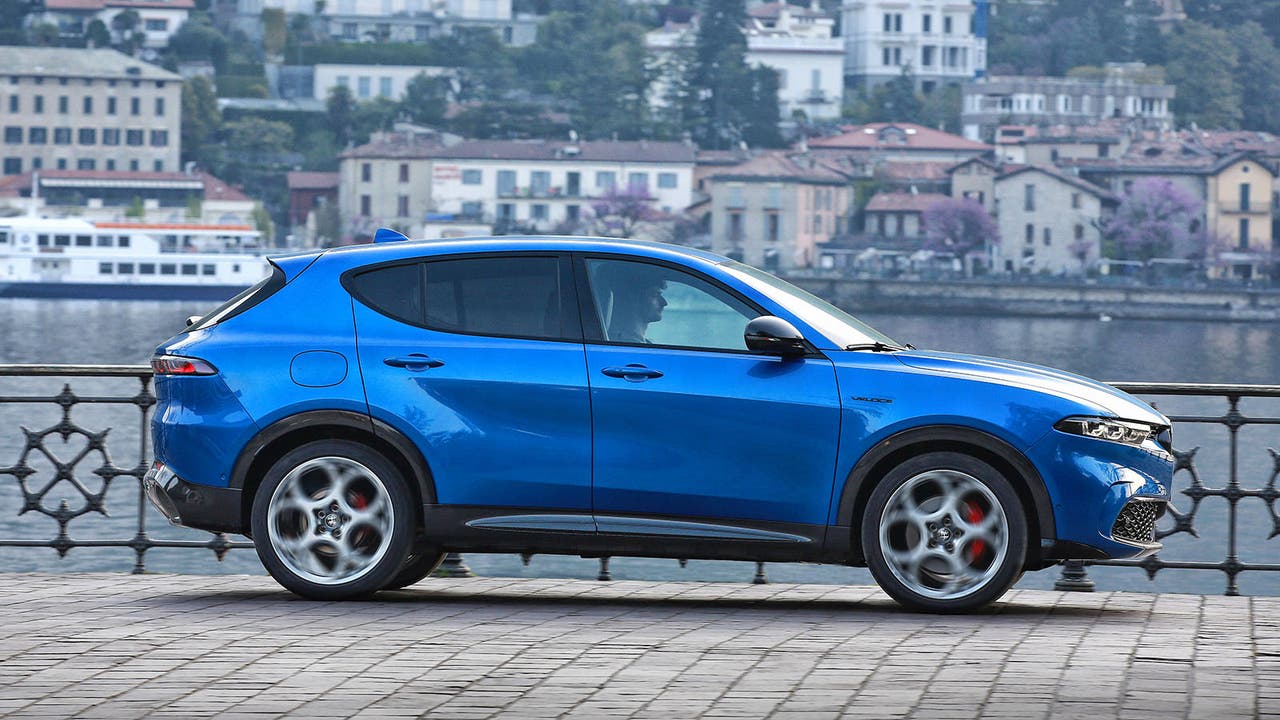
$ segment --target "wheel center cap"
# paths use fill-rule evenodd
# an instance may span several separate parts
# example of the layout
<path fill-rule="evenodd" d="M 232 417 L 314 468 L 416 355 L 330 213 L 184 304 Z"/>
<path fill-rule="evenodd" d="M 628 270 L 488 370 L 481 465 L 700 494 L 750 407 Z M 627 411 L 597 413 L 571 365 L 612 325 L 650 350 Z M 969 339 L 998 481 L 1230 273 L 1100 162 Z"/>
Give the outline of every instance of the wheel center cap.
<path fill-rule="evenodd" d="M 323 522 L 326 528 L 331 529 L 337 528 L 339 524 L 339 518 L 337 514 L 333 513 L 329 513 L 324 517 Z"/>
<path fill-rule="evenodd" d="M 953 533 L 949 528 L 944 527 L 940 527 L 934 533 L 936 541 L 940 543 L 946 543 L 951 541 Z"/>

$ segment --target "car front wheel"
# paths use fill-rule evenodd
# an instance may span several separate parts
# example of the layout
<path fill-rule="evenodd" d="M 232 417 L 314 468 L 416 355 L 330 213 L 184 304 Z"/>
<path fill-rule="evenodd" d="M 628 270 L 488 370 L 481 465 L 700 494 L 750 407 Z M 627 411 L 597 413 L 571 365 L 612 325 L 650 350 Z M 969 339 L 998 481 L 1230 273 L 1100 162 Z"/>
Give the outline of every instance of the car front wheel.
<path fill-rule="evenodd" d="M 308 443 L 286 454 L 271 467 L 255 493 L 251 521 L 257 552 L 268 572 L 287 590 L 312 599 L 337 600 L 366 596 L 388 585 L 404 566 L 415 530 L 411 494 L 403 477 L 389 461 L 362 444 L 343 440 L 324 440 Z"/>
<path fill-rule="evenodd" d="M 1009 481 L 990 465 L 972 456 L 953 452 L 934 452 L 915 457 L 892 469 L 873 490 L 862 517 L 861 538 L 868 566 L 880 586 L 899 603 L 913 610 L 932 612 L 967 612 L 984 606 L 1002 596 L 1020 576 L 1026 551 L 1027 525 L 1021 502 Z"/>

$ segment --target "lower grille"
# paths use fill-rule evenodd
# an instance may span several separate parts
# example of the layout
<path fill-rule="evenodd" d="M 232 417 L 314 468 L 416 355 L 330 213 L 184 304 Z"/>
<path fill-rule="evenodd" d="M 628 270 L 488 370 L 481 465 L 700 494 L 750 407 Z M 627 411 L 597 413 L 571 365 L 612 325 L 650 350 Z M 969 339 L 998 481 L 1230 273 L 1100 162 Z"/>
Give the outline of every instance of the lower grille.
<path fill-rule="evenodd" d="M 1112 527 L 1112 535 L 1114 539 L 1139 544 L 1149 544 L 1155 541 L 1156 520 L 1162 514 L 1163 506 L 1163 501 L 1137 500 L 1131 500 L 1124 506 Z"/>

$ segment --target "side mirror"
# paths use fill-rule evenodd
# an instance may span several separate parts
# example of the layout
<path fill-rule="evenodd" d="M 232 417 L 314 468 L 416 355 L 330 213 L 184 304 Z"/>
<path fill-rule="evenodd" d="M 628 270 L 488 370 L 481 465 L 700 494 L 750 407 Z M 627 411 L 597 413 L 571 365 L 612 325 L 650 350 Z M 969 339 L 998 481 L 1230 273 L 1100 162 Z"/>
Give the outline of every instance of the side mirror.
<path fill-rule="evenodd" d="M 749 350 L 787 357 L 805 355 L 807 349 L 803 336 L 790 322 L 775 316 L 761 316 L 752 320 L 747 324 L 744 334 L 744 339 Z"/>

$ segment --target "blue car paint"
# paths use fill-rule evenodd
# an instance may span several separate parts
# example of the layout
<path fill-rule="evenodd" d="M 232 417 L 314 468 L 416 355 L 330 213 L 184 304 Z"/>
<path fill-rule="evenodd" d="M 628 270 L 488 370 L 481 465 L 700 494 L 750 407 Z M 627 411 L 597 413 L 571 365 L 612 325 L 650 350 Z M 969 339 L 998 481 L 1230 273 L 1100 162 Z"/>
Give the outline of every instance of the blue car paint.
<path fill-rule="evenodd" d="M 718 266 L 719 256 L 665 245 L 566 238 L 397 243 L 300 255 L 278 262 L 289 283 L 251 312 L 210 328 L 180 335 L 159 348 L 157 353 L 201 357 L 220 369 L 216 377 L 169 377 L 156 380 L 161 404 L 153 422 L 157 456 L 190 482 L 224 487 L 237 451 L 262 428 L 309 408 L 366 412 L 406 433 L 430 460 L 441 504 L 486 504 L 836 524 L 836 500 L 851 470 L 869 447 L 906 429 L 956 424 L 987 432 L 1023 452 L 1041 475 L 1053 504 L 1059 539 L 1085 543 L 1122 558 L 1142 549 L 1113 541 L 1107 534 L 1122 504 L 1132 497 L 1168 497 L 1173 460 L 1159 447 L 1135 448 L 1055 431 L 1052 424 L 1068 416 L 1105 416 L 1167 424 L 1152 408 L 1112 388 L 1063 372 L 991 358 L 922 352 L 878 353 L 844 351 L 758 287 Z M 832 362 L 812 359 L 798 396 L 734 397 L 733 373 L 721 377 L 691 358 L 719 353 L 683 352 L 662 357 L 679 382 L 652 385 L 599 375 L 601 364 L 634 360 L 655 350 L 563 342 L 483 338 L 437 333 L 421 345 L 395 339 L 406 328 L 353 301 L 337 282 L 344 271 L 390 260 L 447 254 L 514 250 L 608 253 L 670 261 L 712 277 L 793 325 Z M 290 381 L 290 366 L 302 352 L 341 355 L 350 369 L 340 381 L 319 386 Z M 381 365 L 382 354 L 418 348 L 446 364 L 418 373 Z M 727 354 L 723 358 L 750 366 L 791 362 Z M 696 451 L 697 445 L 740 450 L 736 459 Z M 656 429 L 666 436 L 628 443 L 639 431 Z M 622 410 L 629 402 L 653 393 L 630 418 Z M 591 427 L 593 406 L 601 417 L 593 452 Z M 480 391 L 463 386 L 481 375 L 489 379 Z M 752 457 L 762 463 L 760 474 L 750 474 Z"/>

